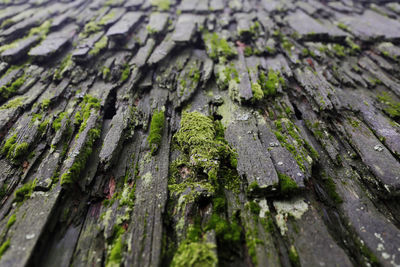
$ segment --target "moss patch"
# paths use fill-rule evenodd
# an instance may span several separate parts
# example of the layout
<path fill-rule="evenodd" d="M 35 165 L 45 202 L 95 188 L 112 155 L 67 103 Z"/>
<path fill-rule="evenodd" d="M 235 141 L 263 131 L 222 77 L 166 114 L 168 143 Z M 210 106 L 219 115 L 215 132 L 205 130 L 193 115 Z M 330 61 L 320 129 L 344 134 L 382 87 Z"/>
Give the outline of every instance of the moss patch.
<path fill-rule="evenodd" d="M 162 11 L 166 11 L 170 9 L 170 0 L 151 0 L 151 5 L 156 7 L 158 9 L 156 10 Z"/>
<path fill-rule="evenodd" d="M 100 51 L 107 47 L 108 43 L 108 39 L 107 36 L 103 36 L 100 40 L 96 42 L 92 50 L 89 51 L 89 55 L 94 56 L 98 55 Z"/>
<path fill-rule="evenodd" d="M 29 182 L 25 184 L 21 187 L 15 191 L 14 195 L 15 197 L 14 202 L 20 203 L 30 198 L 31 195 L 35 188 L 36 184 L 36 179 L 33 181 Z"/>
<path fill-rule="evenodd" d="M 6 240 L 0 247 L 0 260 L 6 251 L 10 246 L 10 239 Z"/>
<path fill-rule="evenodd" d="M 217 254 L 213 251 L 216 247 L 213 243 L 209 243 L 204 240 L 199 235 L 201 232 L 198 231 L 198 229 L 192 226 L 189 230 L 186 239 L 181 243 L 172 260 L 171 266 L 175 267 L 194 266 L 200 267 L 201 266 L 217 266 L 218 262 Z"/>
<path fill-rule="evenodd" d="M 298 190 L 298 187 L 295 181 L 294 181 L 288 176 L 284 174 L 278 172 L 279 184 L 280 192 L 285 195 L 288 195 Z"/>
<path fill-rule="evenodd" d="M 15 94 L 20 87 L 25 83 L 26 79 L 25 74 L 14 81 L 9 83 L 8 84 L 1 87 L 0 88 L 0 100 L 6 100 L 8 99 Z"/>
<path fill-rule="evenodd" d="M 150 126 L 150 131 L 148 139 L 148 142 L 151 148 L 151 153 L 153 154 L 157 151 L 159 146 L 160 146 L 162 140 L 162 136 L 164 128 L 164 124 L 165 118 L 164 111 L 155 111 L 153 114 Z"/>
<path fill-rule="evenodd" d="M 396 101 L 386 92 L 382 92 L 381 94 L 377 96 L 378 100 L 384 105 L 384 109 L 383 107 L 384 112 L 392 118 L 400 118 L 400 102 Z"/>
<path fill-rule="evenodd" d="M 211 59 L 218 60 L 219 58 L 228 59 L 234 57 L 237 53 L 233 46 L 228 43 L 226 39 L 223 38 L 218 36 L 218 34 L 214 32 L 215 33 L 204 32 L 203 35 L 203 39 L 205 43 L 207 52 Z"/>

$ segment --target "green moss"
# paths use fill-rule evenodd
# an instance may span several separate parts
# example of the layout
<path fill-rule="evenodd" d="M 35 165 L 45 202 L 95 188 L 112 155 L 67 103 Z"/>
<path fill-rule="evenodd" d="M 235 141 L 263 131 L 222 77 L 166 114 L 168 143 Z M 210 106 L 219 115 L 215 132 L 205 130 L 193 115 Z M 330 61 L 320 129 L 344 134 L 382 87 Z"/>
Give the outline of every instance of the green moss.
<path fill-rule="evenodd" d="M 95 21 L 90 21 L 85 25 L 84 29 L 79 35 L 79 37 L 83 38 L 88 36 L 94 33 L 100 32 L 102 28 L 100 24 Z"/>
<path fill-rule="evenodd" d="M 285 38 L 284 39 L 281 44 L 282 44 L 282 48 L 286 50 L 289 54 L 290 55 L 291 55 L 293 48 L 294 50 L 294 45 L 289 41 Z"/>
<path fill-rule="evenodd" d="M 386 92 L 382 92 L 381 94 L 377 96 L 378 100 L 383 104 L 384 104 L 384 112 L 392 118 L 400 118 L 400 102 L 396 101 Z"/>
<path fill-rule="evenodd" d="M 345 23 L 339 22 L 337 25 L 339 28 L 345 31 L 349 31 L 349 30 L 347 26 L 348 25 L 343 24 Z"/>
<path fill-rule="evenodd" d="M 21 106 L 22 106 L 23 102 L 25 99 L 25 97 L 20 96 L 22 97 L 17 97 L 9 101 L 5 104 L 0 107 L 0 110 L 5 110 L 11 108 L 17 108 Z"/>
<path fill-rule="evenodd" d="M 248 204 L 248 206 L 252 214 L 258 217 L 260 213 L 261 209 L 259 205 L 259 204 L 254 201 L 249 201 Z"/>
<path fill-rule="evenodd" d="M 13 160 L 17 162 L 27 155 L 29 144 L 25 142 L 21 143 L 20 144 L 16 143 L 17 137 L 16 133 L 14 135 L 9 138 L 5 143 L 3 146 L 2 151 L 1 151 L 3 155 L 6 155 L 8 159 Z"/>
<path fill-rule="evenodd" d="M 55 131 L 58 131 L 61 127 L 61 122 L 63 119 L 67 114 L 67 112 L 61 112 L 56 118 L 53 122 L 52 127 Z"/>
<path fill-rule="evenodd" d="M 176 252 L 171 263 L 171 267 L 181 267 L 192 266 L 196 267 L 207 266 L 218 266 L 218 261 L 217 256 L 213 250 L 217 247 L 212 243 L 202 241 L 194 242 L 187 241 L 183 241 Z"/>
<path fill-rule="evenodd" d="M 121 75 L 120 80 L 122 82 L 126 81 L 128 79 L 131 72 L 131 70 L 129 64 L 125 64 L 124 68 Z"/>
<path fill-rule="evenodd" d="M 252 86 L 253 98 L 255 101 L 259 101 L 259 100 L 263 99 L 264 95 L 264 93 L 260 85 L 261 84 L 256 83 L 252 83 Z"/>
<path fill-rule="evenodd" d="M 12 159 L 17 159 L 22 157 L 26 155 L 27 155 L 28 150 L 29 146 L 29 144 L 25 142 L 21 143 L 16 146 L 12 157 L 14 158 Z"/>
<path fill-rule="evenodd" d="M 241 234 L 242 230 L 240 226 L 237 222 L 233 221 L 234 222 L 229 222 L 221 217 L 221 216 L 214 213 L 208 223 L 205 230 L 207 231 L 213 229 L 215 230 L 218 239 L 221 243 L 232 246 L 234 244 L 240 242 L 241 238 Z"/>
<path fill-rule="evenodd" d="M 6 251 L 10 246 L 10 239 L 6 240 L 0 247 L 0 260 Z"/>
<path fill-rule="evenodd" d="M 264 95 L 268 96 L 272 96 L 276 95 L 278 87 L 280 86 L 284 87 L 285 86 L 285 82 L 283 77 L 282 76 L 279 71 L 275 71 L 271 69 L 268 72 L 268 76 L 267 78 L 263 72 L 260 73 L 259 78 L 259 84 L 260 84 L 263 91 Z"/>
<path fill-rule="evenodd" d="M 289 259 L 291 263 L 294 267 L 298 267 L 302 266 L 300 264 L 300 259 L 298 254 L 296 248 L 292 245 L 289 250 Z"/>
<path fill-rule="evenodd" d="M 60 182 L 61 180 L 61 185 L 68 185 L 73 183 L 78 179 L 81 172 L 85 167 L 88 159 L 92 152 L 94 142 L 100 137 L 100 131 L 98 128 L 94 128 L 89 130 L 87 139 L 83 147 L 80 151 L 78 156 L 75 158 L 75 162 L 72 165 L 61 177 Z"/>
<path fill-rule="evenodd" d="M 94 56 L 98 55 L 100 51 L 107 47 L 108 43 L 108 39 L 107 36 L 103 36 L 100 40 L 96 42 L 92 50 L 90 50 L 89 55 Z"/>
<path fill-rule="evenodd" d="M 59 67 L 55 72 L 53 78 L 54 80 L 58 81 L 62 79 L 65 75 L 65 74 L 70 68 L 73 65 L 72 54 L 68 54 L 62 61 Z"/>
<path fill-rule="evenodd" d="M 278 172 L 279 184 L 280 192 L 285 195 L 288 195 L 293 193 L 297 191 L 298 189 L 298 187 L 295 181 L 293 180 L 288 176 L 284 174 Z"/>
<path fill-rule="evenodd" d="M 170 0 L 151 0 L 151 5 L 156 7 L 158 9 L 156 10 L 162 11 L 166 11 L 170 9 Z"/>
<path fill-rule="evenodd" d="M 110 68 L 103 66 L 102 71 L 102 78 L 103 80 L 108 81 L 110 76 L 111 72 Z"/>
<path fill-rule="evenodd" d="M 343 201 L 342 199 L 336 191 L 336 186 L 332 178 L 331 177 L 327 177 L 327 178 L 323 180 L 325 185 L 325 189 L 326 189 L 328 194 L 331 199 L 335 204 L 339 204 L 343 203 Z"/>
<path fill-rule="evenodd" d="M 11 19 L 7 19 L 5 20 L 4 20 L 0 26 L 1 29 L 2 27 L 2 29 L 7 27 L 8 26 L 14 23 L 15 22 Z"/>
<path fill-rule="evenodd" d="M 7 229 L 9 229 L 16 221 L 16 215 L 14 214 L 12 215 L 11 215 L 7 223 Z"/>
<path fill-rule="evenodd" d="M 240 83 L 240 80 L 239 75 L 233 63 L 229 64 L 231 65 L 218 65 L 217 68 L 217 82 L 220 88 L 222 89 L 226 89 L 231 86 L 232 83 L 236 84 L 236 85 Z"/>
<path fill-rule="evenodd" d="M 49 119 L 47 119 L 42 122 L 40 124 L 38 128 L 38 129 L 40 133 L 44 133 L 46 131 L 47 127 L 47 126 L 49 123 Z"/>
<path fill-rule="evenodd" d="M 25 83 L 26 79 L 25 74 L 14 81 L 5 85 L 1 87 L 0 88 L 0 99 L 6 100 L 15 94 L 20 87 Z"/>
<path fill-rule="evenodd" d="M 258 266 L 257 253 L 256 251 L 257 245 L 260 245 L 264 243 L 259 239 L 259 235 L 257 229 L 255 228 L 253 229 L 246 229 L 245 235 L 246 239 L 246 244 L 248 253 L 251 259 L 254 266 Z"/>
<path fill-rule="evenodd" d="M 37 179 L 36 181 L 36 179 L 33 181 L 29 182 L 25 184 L 21 187 L 16 190 L 14 194 L 15 198 L 14 197 L 14 202 L 21 203 L 27 199 L 29 199 L 31 195 L 35 188 Z"/>
<path fill-rule="evenodd" d="M 358 128 L 360 125 L 360 121 L 355 119 L 348 118 L 348 121 L 354 128 Z"/>
<path fill-rule="evenodd" d="M 365 244 L 362 244 L 360 248 L 361 249 L 361 253 L 366 257 L 373 266 L 379 266 L 380 263 L 379 262 L 377 258 Z"/>
<path fill-rule="evenodd" d="M 298 165 L 302 171 L 305 171 L 305 167 L 304 163 L 307 162 L 310 164 L 312 163 L 311 159 L 318 160 L 319 156 L 315 149 L 310 145 L 301 137 L 299 133 L 299 129 L 289 119 L 283 118 L 275 122 L 275 127 L 276 125 L 279 131 L 274 131 L 275 134 L 280 143 L 292 154 Z"/>
<path fill-rule="evenodd" d="M 107 267 L 116 266 L 120 266 L 120 263 L 122 259 L 122 249 L 123 245 L 122 240 L 122 235 L 120 235 L 115 241 L 115 242 L 112 247 L 108 260 L 106 265 Z"/>
<path fill-rule="evenodd" d="M 150 126 L 150 131 L 148 139 L 149 144 L 151 148 L 151 153 L 153 154 L 157 151 L 159 146 L 160 146 L 162 139 L 163 132 L 164 128 L 164 124 L 165 118 L 164 111 L 155 111 L 153 114 Z"/>
<path fill-rule="evenodd" d="M 17 134 L 12 135 L 10 138 L 9 137 L 6 141 L 3 146 L 2 151 L 1 151 L 3 155 L 8 155 L 8 154 L 11 149 L 15 145 L 17 138 Z"/>
<path fill-rule="evenodd" d="M 342 45 L 338 44 L 334 44 L 332 47 L 335 53 L 338 57 L 344 57 L 346 56 L 345 52 L 345 48 Z"/>
<path fill-rule="evenodd" d="M 51 24 L 51 20 L 47 20 L 39 26 L 31 29 L 28 35 L 29 37 L 32 36 L 37 35 L 41 37 L 41 39 L 44 39 L 47 35 L 50 29 L 52 22 Z"/>
<path fill-rule="evenodd" d="M 51 103 L 51 100 L 49 99 L 44 99 L 41 103 L 41 108 L 44 112 L 44 110 L 48 110 L 49 107 Z"/>
<path fill-rule="evenodd" d="M 249 57 L 253 55 L 253 50 L 251 46 L 246 46 L 244 50 L 244 55 L 247 57 Z"/>
<path fill-rule="evenodd" d="M 206 49 L 208 54 L 212 59 L 217 60 L 220 58 L 227 59 L 234 57 L 237 53 L 233 46 L 232 46 L 228 43 L 226 39 L 219 37 L 217 33 L 212 33 L 204 32 L 203 35 L 203 39 L 205 43 Z"/>
<path fill-rule="evenodd" d="M 208 175 L 209 179 L 214 179 L 219 166 L 219 148 L 222 144 L 218 141 L 215 138 L 216 133 L 212 119 L 196 111 L 197 112 L 183 112 L 181 122 L 181 128 L 174 136 L 181 150 L 188 153 L 192 167 L 203 169 Z"/>

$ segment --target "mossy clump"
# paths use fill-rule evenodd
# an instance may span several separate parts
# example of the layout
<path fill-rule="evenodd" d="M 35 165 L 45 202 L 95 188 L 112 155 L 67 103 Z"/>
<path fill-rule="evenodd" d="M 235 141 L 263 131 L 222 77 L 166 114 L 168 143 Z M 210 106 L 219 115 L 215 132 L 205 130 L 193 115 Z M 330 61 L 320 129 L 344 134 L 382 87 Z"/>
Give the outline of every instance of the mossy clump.
<path fill-rule="evenodd" d="M 383 107 L 384 112 L 392 118 L 397 119 L 395 118 L 400 118 L 400 102 L 396 101 L 386 92 L 382 92 L 381 94 L 377 96 L 378 100 L 384 105 L 384 109 Z"/>
<path fill-rule="evenodd" d="M 263 99 L 264 95 L 264 93 L 260 85 L 261 84 L 256 83 L 252 83 L 253 100 L 258 101 L 262 99 Z"/>
<path fill-rule="evenodd" d="M 114 242 L 114 243 L 110 252 L 106 266 L 108 267 L 115 266 L 120 266 L 120 265 L 122 258 L 122 249 L 123 245 L 122 240 L 122 235 L 120 235 Z"/>
<path fill-rule="evenodd" d="M 7 223 L 7 229 L 9 229 L 16 221 L 16 215 L 14 214 L 12 214 L 9 219 Z"/>
<path fill-rule="evenodd" d="M 59 67 L 55 72 L 53 76 L 53 79 L 57 81 L 59 81 L 64 77 L 67 72 L 71 67 L 73 65 L 72 54 L 68 54 L 62 61 Z"/>
<path fill-rule="evenodd" d="M 74 163 L 72 165 L 61 177 L 61 185 L 68 185 L 73 183 L 78 179 L 81 172 L 85 167 L 88 159 L 92 152 L 94 142 L 100 137 L 100 129 L 96 128 L 94 128 L 89 130 L 86 142 L 85 141 L 84 147 L 80 150 L 79 154 L 76 158 Z"/>
<path fill-rule="evenodd" d="M 21 143 L 17 143 L 17 135 L 15 134 L 9 138 L 5 143 L 1 151 L 4 156 L 5 154 L 7 158 L 16 162 L 17 162 L 27 155 L 29 144 L 25 142 Z"/>
<path fill-rule="evenodd" d="M 293 180 L 288 176 L 284 174 L 278 172 L 279 183 L 279 187 L 280 191 L 283 195 L 288 195 L 297 191 L 298 190 L 298 186 L 294 180 Z"/>
<path fill-rule="evenodd" d="M 212 119 L 196 111 L 194 112 L 183 112 L 181 122 L 181 128 L 174 136 L 181 151 L 187 153 L 190 159 L 190 166 L 196 169 L 202 169 L 208 176 L 211 180 L 215 180 L 217 175 L 221 159 L 226 158 L 235 157 L 235 154 L 229 146 L 220 139 L 216 138 L 216 132 L 215 125 Z"/>
<path fill-rule="evenodd" d="M 8 99 L 15 94 L 20 87 L 25 83 L 26 79 L 25 75 L 23 75 L 17 79 L 16 80 L 5 85 L 1 87 L 0 88 L 0 100 L 2 100 L 3 101 Z"/>
<path fill-rule="evenodd" d="M 97 126 L 89 130 L 83 148 L 79 152 L 75 159 L 75 161 L 72 165 L 61 177 L 61 185 L 66 185 L 74 183 L 78 178 L 80 173 L 84 168 L 88 159 L 92 152 L 94 142 L 100 137 L 100 127 L 98 124 Z M 99 99 L 87 94 L 79 105 L 81 109 L 75 115 L 75 124 L 80 125 L 79 128 L 78 135 L 75 137 L 78 138 L 80 133 L 83 132 L 86 127 L 90 115 L 93 110 L 99 110 L 101 106 Z M 62 117 L 57 123 L 53 123 L 53 129 L 60 129 Z"/>
<path fill-rule="evenodd" d="M 164 111 L 155 111 L 153 114 L 151 121 L 150 127 L 150 131 L 148 139 L 148 142 L 151 148 L 151 153 L 153 154 L 157 151 L 159 146 L 160 146 L 162 139 L 163 132 L 164 128 L 164 124 L 165 118 Z"/>
<path fill-rule="evenodd" d="M 296 248 L 292 245 L 289 250 L 289 259 L 291 263 L 294 267 L 298 267 L 302 266 L 300 264 L 300 259 L 298 254 Z"/>
<path fill-rule="evenodd" d="M 215 33 L 204 32 L 203 35 L 203 39 L 205 43 L 206 47 L 206 50 L 208 54 L 213 60 L 217 60 L 221 58 L 226 59 L 228 59 L 233 57 L 238 54 L 237 53 L 235 49 L 228 43 L 226 39 L 223 38 L 218 36 L 218 34 L 214 32 Z"/>
<path fill-rule="evenodd" d="M 44 39 L 47 35 L 50 30 L 51 24 L 52 26 L 52 22 L 51 20 L 47 20 L 39 26 L 31 29 L 28 35 L 30 37 L 36 35 L 40 36 L 41 39 Z"/>
<path fill-rule="evenodd" d="M 226 89 L 232 85 L 230 84 L 236 84 L 236 85 L 240 83 L 240 80 L 238 72 L 235 67 L 233 63 L 229 64 L 231 65 L 218 65 L 217 68 L 217 82 L 220 88 L 222 89 Z"/>
<path fill-rule="evenodd" d="M 22 96 L 21 97 L 17 97 L 11 100 L 10 100 L 5 104 L 0 107 L 0 110 L 4 110 L 12 108 L 17 108 L 21 106 L 22 106 L 23 102 L 26 98 Z"/>
<path fill-rule="evenodd" d="M 10 246 L 10 239 L 6 240 L 0 247 L 0 260 L 6 251 Z"/>
<path fill-rule="evenodd" d="M 107 47 L 108 43 L 108 38 L 107 36 L 103 36 L 99 41 L 97 41 L 92 49 L 92 50 L 89 51 L 89 55 L 94 56 L 98 55 L 100 51 Z"/>
<path fill-rule="evenodd" d="M 129 64 L 125 64 L 124 68 L 121 75 L 120 80 L 122 82 L 126 81 L 128 79 L 131 72 L 131 70 Z"/>
<path fill-rule="evenodd" d="M 61 112 L 56 118 L 53 122 L 52 127 L 55 131 L 58 131 L 61 127 L 61 122 L 63 119 L 67 114 L 67 112 Z"/>
<path fill-rule="evenodd" d="M 288 119 L 286 118 L 276 119 L 274 123 L 277 130 L 273 132 L 277 138 L 282 145 L 292 154 L 298 165 L 303 172 L 306 171 L 305 162 L 309 163 L 311 165 L 313 162 L 313 160 L 318 160 L 319 156 L 318 152 L 305 140 L 302 137 L 299 132 L 301 130 Z"/>
<path fill-rule="evenodd" d="M 277 94 L 277 90 L 279 86 L 284 87 L 285 85 L 285 81 L 279 71 L 275 71 L 271 69 L 268 72 L 268 77 L 262 72 L 260 73 L 258 82 L 261 86 L 263 92 L 265 96 L 273 96 Z"/>
<path fill-rule="evenodd" d="M 92 110 L 99 110 L 101 106 L 100 101 L 101 100 L 95 97 L 94 97 L 89 94 L 88 94 L 84 96 L 83 100 L 80 104 L 81 110 L 76 113 L 75 116 L 75 124 L 80 125 L 79 133 L 80 133 L 85 129 L 87 120 L 91 114 Z"/>
<path fill-rule="evenodd" d="M 182 241 L 177 250 L 172 260 L 171 265 L 173 267 L 180 267 L 193 266 L 197 267 L 206 266 L 218 266 L 218 259 L 216 254 L 214 251 L 216 248 L 215 244 L 207 242 L 201 237 L 201 230 L 198 228 L 190 225 L 186 239 Z"/>
<path fill-rule="evenodd" d="M 328 194 L 331 199 L 335 204 L 339 204 L 343 203 L 343 201 L 342 199 L 336 191 L 336 185 L 332 178 L 330 177 L 326 177 L 326 179 L 324 179 L 325 188 Z"/>
<path fill-rule="evenodd" d="M 338 57 L 345 57 L 346 55 L 344 46 L 343 46 L 339 44 L 334 44 L 332 47 L 335 53 Z"/>
<path fill-rule="evenodd" d="M 209 230 L 214 229 L 216 233 L 217 237 L 221 243 L 229 245 L 233 245 L 235 243 L 240 242 L 241 238 L 241 234 L 242 230 L 240 226 L 237 222 L 233 221 L 234 222 L 229 222 L 221 217 L 221 216 L 214 213 L 209 221 L 207 226 L 206 227 L 206 231 Z"/>
<path fill-rule="evenodd" d="M 19 203 L 21 203 L 27 199 L 29 199 L 31 195 L 35 188 L 37 179 L 36 181 L 36 179 L 32 181 L 24 184 L 24 185 L 16 190 L 14 194 L 15 198 L 14 197 L 14 202 Z"/>
<path fill-rule="evenodd" d="M 163 11 L 168 11 L 170 8 L 170 0 L 151 0 L 151 5 L 156 7 L 158 9 L 156 10 Z"/>

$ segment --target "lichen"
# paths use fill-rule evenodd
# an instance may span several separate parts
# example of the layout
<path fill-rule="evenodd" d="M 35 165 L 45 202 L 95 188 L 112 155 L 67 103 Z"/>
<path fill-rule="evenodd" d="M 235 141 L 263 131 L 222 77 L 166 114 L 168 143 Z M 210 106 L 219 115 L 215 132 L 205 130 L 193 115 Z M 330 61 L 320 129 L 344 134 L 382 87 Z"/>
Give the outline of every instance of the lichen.
<path fill-rule="evenodd" d="M 148 142 L 151 148 L 151 152 L 153 155 L 156 151 L 157 153 L 158 148 L 161 144 L 164 127 L 165 117 L 163 109 L 162 111 L 156 111 L 154 112 L 151 120 L 149 137 L 148 138 Z"/>

